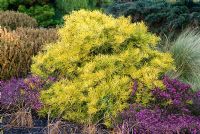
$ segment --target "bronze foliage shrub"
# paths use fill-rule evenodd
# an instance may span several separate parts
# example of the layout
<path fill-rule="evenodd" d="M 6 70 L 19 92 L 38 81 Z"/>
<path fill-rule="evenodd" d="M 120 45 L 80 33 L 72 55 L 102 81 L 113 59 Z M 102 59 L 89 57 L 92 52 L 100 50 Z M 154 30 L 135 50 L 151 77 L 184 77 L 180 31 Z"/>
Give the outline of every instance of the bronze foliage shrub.
<path fill-rule="evenodd" d="M 47 43 L 55 42 L 58 38 L 57 33 L 55 29 L 40 29 L 22 28 L 18 28 L 14 31 L 10 31 L 5 29 L 6 28 L 1 28 L 0 31 L 0 79 L 8 79 L 12 77 L 21 77 L 25 76 L 29 73 L 31 62 L 31 60 L 32 56 L 36 55 L 38 51 L 40 51 L 41 50 L 43 45 Z"/>
<path fill-rule="evenodd" d="M 12 29 L 16 29 L 18 27 L 31 27 L 33 28 L 38 26 L 36 25 L 38 25 L 36 20 L 35 19 L 31 17 L 26 14 L 16 12 L 12 11 L 0 11 L 0 26 Z"/>

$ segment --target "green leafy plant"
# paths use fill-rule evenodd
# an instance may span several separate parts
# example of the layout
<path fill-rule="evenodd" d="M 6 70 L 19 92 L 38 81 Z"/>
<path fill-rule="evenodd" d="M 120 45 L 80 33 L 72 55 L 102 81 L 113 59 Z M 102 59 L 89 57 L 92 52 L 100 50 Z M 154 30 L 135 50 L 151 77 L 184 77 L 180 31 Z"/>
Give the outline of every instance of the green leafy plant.
<path fill-rule="evenodd" d="M 171 76 L 177 77 L 190 84 L 193 85 L 193 89 L 196 90 L 200 87 L 200 34 L 198 31 L 194 30 L 187 30 L 181 34 L 173 44 L 172 42 L 173 46 L 171 48 L 171 52 L 173 56 L 175 62 L 176 68 L 176 72 Z"/>
<path fill-rule="evenodd" d="M 0 10 L 6 10 L 7 9 L 9 4 L 7 0 L 1 0 L 0 3 Z"/>
<path fill-rule="evenodd" d="M 11 10 L 18 11 L 24 13 L 25 13 L 36 19 L 40 27 L 47 27 L 59 25 L 63 24 L 63 20 L 62 18 L 64 14 L 69 13 L 74 10 L 85 9 L 92 9 L 101 8 L 109 5 L 114 2 L 112 1 L 114 0 L 1 0 L 0 3 L 0 10 Z"/>
<path fill-rule="evenodd" d="M 54 1 L 46 0 L 19 0 L 2 0 L 4 1 L 0 1 L 0 10 L 10 10 L 17 11 L 28 14 L 30 16 L 36 19 L 39 25 L 40 26 L 45 27 L 54 26 L 61 23 L 62 20 L 61 17 L 56 17 L 56 7 Z"/>
<path fill-rule="evenodd" d="M 1 10 L 17 10 L 20 5 L 25 5 L 23 6 L 30 7 L 36 5 L 46 5 L 50 3 L 51 3 L 51 1 L 49 0 L 1 0 L 0 3 L 1 4 L 0 7 Z M 53 0 L 52 2 L 53 3 Z"/>
<path fill-rule="evenodd" d="M 53 19 L 55 15 L 55 11 L 53 7 L 49 5 L 39 6 L 41 5 L 35 5 L 37 6 L 33 6 L 29 8 L 27 8 L 24 6 L 19 6 L 19 10 L 18 8 L 19 11 L 27 14 L 31 16 L 36 19 L 39 25 L 43 27 L 46 27 L 51 26 L 56 24 L 56 20 Z"/>
<path fill-rule="evenodd" d="M 63 12 L 68 13 L 74 10 L 77 10 L 83 8 L 89 8 L 88 1 L 89 0 L 58 0 L 60 1 L 56 1 L 57 7 L 63 11 Z"/>
<path fill-rule="evenodd" d="M 69 13 L 74 10 L 85 9 L 90 9 L 101 8 L 105 6 L 109 5 L 113 3 L 113 0 L 58 0 L 60 1 L 56 1 L 57 7 L 57 8 L 61 10 L 65 13 Z"/>
<path fill-rule="evenodd" d="M 154 49 L 159 39 L 158 37 L 148 32 L 144 23 L 138 23 L 132 24 L 128 18 L 121 17 L 116 19 L 111 16 L 107 16 L 99 11 L 89 11 L 82 10 L 71 13 L 71 15 L 65 16 L 65 26 L 59 30 L 60 41 L 54 44 L 47 45 L 44 52 L 39 53 L 36 57 L 33 58 L 32 73 L 44 77 L 52 76 L 58 79 L 48 90 L 42 91 L 41 97 L 45 105 L 42 113 L 51 113 L 52 116 L 56 117 L 60 117 L 68 120 L 86 124 L 103 122 L 109 127 L 112 123 L 112 119 L 116 118 L 119 112 L 126 108 L 132 89 L 133 80 L 137 80 L 139 85 L 138 90 L 135 97 L 135 101 L 142 104 L 147 105 L 152 98 L 151 94 L 151 90 L 154 87 L 162 87 L 163 85 L 159 78 L 160 75 L 173 68 L 172 61 L 173 61 L 169 53 L 162 53 Z"/>

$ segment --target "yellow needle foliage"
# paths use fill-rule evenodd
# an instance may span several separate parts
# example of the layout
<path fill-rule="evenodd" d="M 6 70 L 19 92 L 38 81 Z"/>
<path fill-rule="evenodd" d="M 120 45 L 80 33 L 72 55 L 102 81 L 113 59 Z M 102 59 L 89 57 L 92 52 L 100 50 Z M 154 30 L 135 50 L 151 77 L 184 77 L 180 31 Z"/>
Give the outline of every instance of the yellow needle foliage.
<path fill-rule="evenodd" d="M 107 126 L 111 125 L 112 120 L 117 116 L 117 114 L 127 107 L 128 103 L 127 102 L 130 97 L 134 80 L 137 80 L 139 84 L 135 97 L 135 101 L 147 105 L 152 98 L 150 91 L 155 87 L 162 87 L 163 85 L 159 78 L 165 72 L 173 68 L 171 55 L 167 53 L 162 53 L 156 50 L 155 48 L 159 38 L 147 31 L 147 28 L 144 23 L 131 23 L 130 18 L 121 17 L 119 18 L 108 16 L 99 11 L 91 11 L 81 10 L 72 13 L 72 14 L 65 16 L 65 24 L 59 31 L 60 39 L 57 43 L 48 45 L 45 50 L 33 58 L 32 72 L 37 75 L 45 77 L 52 76 L 58 79 L 48 90 L 42 92 L 42 99 L 45 105 L 43 112 L 47 112 L 50 110 L 53 116 L 60 116 L 65 119 L 82 123 L 95 123 L 103 121 Z"/>

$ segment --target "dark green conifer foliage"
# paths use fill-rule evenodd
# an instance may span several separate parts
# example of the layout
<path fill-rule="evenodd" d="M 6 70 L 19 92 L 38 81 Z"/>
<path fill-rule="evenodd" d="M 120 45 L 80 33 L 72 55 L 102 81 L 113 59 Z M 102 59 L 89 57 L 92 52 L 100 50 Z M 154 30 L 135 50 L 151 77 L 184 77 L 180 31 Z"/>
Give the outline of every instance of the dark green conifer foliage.
<path fill-rule="evenodd" d="M 124 3 L 116 3 L 106 9 L 106 12 L 110 13 L 116 16 L 124 15 L 127 16 L 131 16 L 133 22 L 142 21 L 144 21 L 150 28 L 150 30 L 161 35 L 167 35 L 173 37 L 177 36 L 182 30 L 188 27 L 198 27 L 200 24 L 200 4 L 197 0 L 196 2 L 191 0 L 177 0 L 176 2 L 172 2 L 172 0 L 136 0 L 136 1 Z"/>

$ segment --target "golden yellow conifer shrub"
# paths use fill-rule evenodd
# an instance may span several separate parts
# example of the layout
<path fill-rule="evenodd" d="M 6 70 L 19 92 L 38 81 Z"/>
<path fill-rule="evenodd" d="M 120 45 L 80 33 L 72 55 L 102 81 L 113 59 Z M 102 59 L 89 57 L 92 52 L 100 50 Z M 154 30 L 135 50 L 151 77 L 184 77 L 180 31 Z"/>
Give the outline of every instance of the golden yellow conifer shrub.
<path fill-rule="evenodd" d="M 53 116 L 59 116 L 67 120 L 83 123 L 92 123 L 103 122 L 108 126 L 112 124 L 112 119 L 115 119 L 120 112 L 127 107 L 131 92 L 134 80 L 138 80 L 138 89 L 134 100 L 145 105 L 152 99 L 150 91 L 155 87 L 162 87 L 163 85 L 159 78 L 165 72 L 173 68 L 171 55 L 168 53 L 163 53 L 156 50 L 155 48 L 159 38 L 147 31 L 147 28 L 144 23 L 131 23 L 130 18 L 123 18 L 125 17 L 116 18 L 106 15 L 99 11 L 91 11 L 81 10 L 72 13 L 72 14 L 65 16 L 65 24 L 59 31 L 60 39 L 57 43 L 47 45 L 44 51 L 33 58 L 32 73 L 44 77 L 52 76 L 57 78 L 57 81 L 48 90 L 41 92 L 41 98 L 45 105 L 43 111 L 44 113 L 50 111 Z"/>

